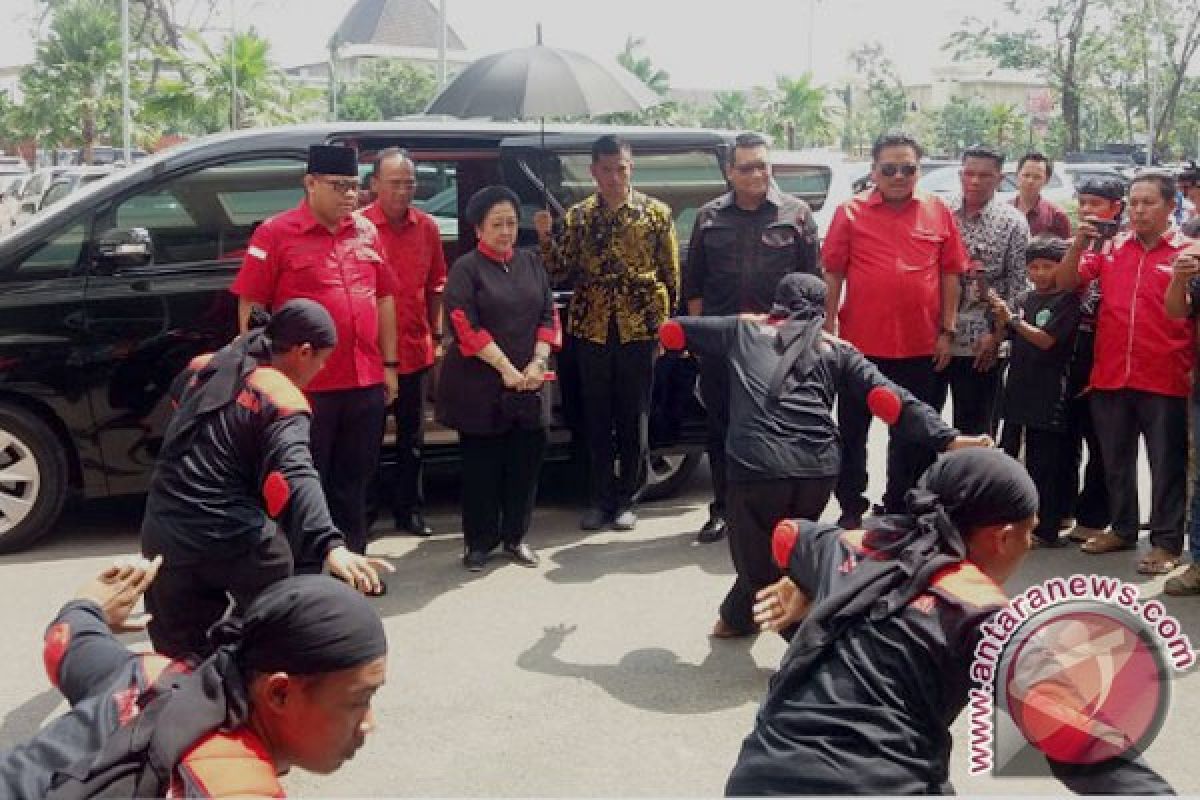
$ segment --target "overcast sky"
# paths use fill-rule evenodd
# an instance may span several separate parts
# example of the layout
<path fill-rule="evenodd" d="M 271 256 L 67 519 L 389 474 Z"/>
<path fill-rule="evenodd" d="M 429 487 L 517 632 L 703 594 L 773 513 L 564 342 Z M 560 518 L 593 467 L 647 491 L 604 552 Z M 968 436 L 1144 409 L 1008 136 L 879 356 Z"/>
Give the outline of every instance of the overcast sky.
<path fill-rule="evenodd" d="M 812 64 L 818 83 L 836 83 L 848 73 L 846 54 L 859 43 L 880 40 L 908 80 L 927 78 L 930 67 L 949 59 L 939 46 L 966 15 L 994 18 L 1000 12 L 1001 0 L 759 0 L 740 2 L 634 0 L 447 0 L 448 19 L 475 56 L 534 43 L 536 22 L 543 23 L 545 43 L 611 60 L 622 48 L 628 33 L 646 39 L 645 54 L 670 73 L 672 86 L 683 88 L 739 88 L 771 83 L 777 74 L 799 75 L 809 67 L 810 11 L 815 22 Z M 277 59 L 287 66 L 323 58 L 324 44 L 354 0 L 225 0 L 235 4 L 239 27 L 253 26 L 270 40 Z M 0 65 L 22 63 L 32 56 L 31 22 L 36 4 L 33 0 L 0 0 Z"/>

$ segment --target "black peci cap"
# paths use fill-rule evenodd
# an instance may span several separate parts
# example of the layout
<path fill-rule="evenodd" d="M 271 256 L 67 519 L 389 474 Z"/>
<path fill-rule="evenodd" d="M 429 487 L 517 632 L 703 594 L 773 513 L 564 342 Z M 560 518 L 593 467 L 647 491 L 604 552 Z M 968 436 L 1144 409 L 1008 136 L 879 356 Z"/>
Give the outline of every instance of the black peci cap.
<path fill-rule="evenodd" d="M 349 147 L 338 145 L 311 145 L 308 151 L 307 174 L 341 175 L 358 178 L 358 168 L 357 151 Z"/>
<path fill-rule="evenodd" d="M 1110 200 L 1119 201 L 1125 199 L 1126 189 L 1124 182 L 1117 178 L 1088 177 L 1076 184 L 1076 194 L 1103 197 Z"/>

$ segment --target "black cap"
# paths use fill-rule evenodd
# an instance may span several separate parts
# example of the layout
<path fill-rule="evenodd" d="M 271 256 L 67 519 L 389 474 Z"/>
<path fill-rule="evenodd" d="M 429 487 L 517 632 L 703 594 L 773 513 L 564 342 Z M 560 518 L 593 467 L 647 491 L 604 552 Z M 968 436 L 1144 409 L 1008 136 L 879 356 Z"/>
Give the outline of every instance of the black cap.
<path fill-rule="evenodd" d="M 338 145 L 311 145 L 308 150 L 307 174 L 341 175 L 358 178 L 358 168 L 357 151 L 349 147 Z"/>
<path fill-rule="evenodd" d="M 1076 195 L 1092 195 L 1106 198 L 1110 200 L 1119 201 L 1125 199 L 1126 189 L 1124 182 L 1118 178 L 1087 177 L 1076 184 Z"/>

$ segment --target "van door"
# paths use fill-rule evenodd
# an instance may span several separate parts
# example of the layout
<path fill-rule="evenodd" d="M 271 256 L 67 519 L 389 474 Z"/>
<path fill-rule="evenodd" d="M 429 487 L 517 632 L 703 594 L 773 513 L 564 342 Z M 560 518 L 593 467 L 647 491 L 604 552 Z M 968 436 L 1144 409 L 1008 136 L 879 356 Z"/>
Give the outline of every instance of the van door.
<path fill-rule="evenodd" d="M 167 393 L 175 376 L 198 354 L 219 349 L 236 334 L 236 300 L 229 291 L 252 232 L 265 218 L 297 205 L 303 196 L 304 155 L 300 153 L 240 154 L 163 177 L 113 201 L 97 216 L 97 238 L 107 231 L 143 228 L 150 233 L 153 255 L 148 265 L 109 269 L 93 258 L 89 267 L 85 293 L 85 324 L 94 344 L 92 369 L 101 377 L 93 383 L 92 405 L 111 493 L 145 491 L 171 410 Z"/>

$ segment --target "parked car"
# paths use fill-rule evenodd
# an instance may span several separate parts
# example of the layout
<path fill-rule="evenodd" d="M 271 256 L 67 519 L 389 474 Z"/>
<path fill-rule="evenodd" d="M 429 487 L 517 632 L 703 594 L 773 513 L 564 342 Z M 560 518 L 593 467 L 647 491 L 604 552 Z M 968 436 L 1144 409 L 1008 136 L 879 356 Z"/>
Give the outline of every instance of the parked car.
<path fill-rule="evenodd" d="M 22 189 L 20 197 L 19 222 L 26 221 L 41 209 L 44 195 L 52 183 L 71 168 L 67 166 L 52 166 L 38 169 L 31 174 Z"/>
<path fill-rule="evenodd" d="M 40 211 L 58 202 L 76 190 L 101 179 L 112 173 L 114 167 L 108 166 L 84 166 L 69 168 L 50 184 L 42 195 Z"/>
<path fill-rule="evenodd" d="M 847 160 L 842 154 L 823 150 L 793 151 L 772 151 L 771 157 L 773 177 L 780 189 L 805 201 L 811 207 L 822 240 L 827 231 L 837 207 L 861 190 L 870 171 L 870 162 Z"/>
<path fill-rule="evenodd" d="M 24 176 L 29 174 L 29 168 L 23 158 L 18 155 L 8 155 L 0 152 L 0 177 L 6 177 L 12 175 Z"/>
<path fill-rule="evenodd" d="M 923 172 L 918 184 L 919 189 L 937 195 L 949 203 L 956 202 L 961 195 L 960 168 L 941 168 L 931 172 Z M 1069 175 L 1060 164 L 1055 164 L 1054 169 L 1042 193 L 1043 197 L 1065 208 L 1074 202 L 1074 186 Z M 1016 161 L 1004 164 L 1002 180 L 996 195 L 1003 200 L 1010 200 L 1017 194 Z"/>
<path fill-rule="evenodd" d="M 301 200 L 306 150 L 313 143 L 341 143 L 357 147 L 365 162 L 386 146 L 405 146 L 430 184 L 418 194 L 425 201 L 438 198 L 447 261 L 475 245 L 474 232 L 460 213 L 472 192 L 485 185 L 503 181 L 522 198 L 520 244 L 537 241 L 529 219 L 536 208 L 563 208 L 590 193 L 590 143 L 602 133 L 619 130 L 632 142 L 635 154 L 634 184 L 672 206 L 682 242 L 687 242 L 696 208 L 727 189 L 721 165 L 734 133 L 657 128 L 550 127 L 543 147 L 535 125 L 430 121 L 347 123 L 240 131 L 200 139 L 149 158 L 73 193 L 0 240 L 0 551 L 24 548 L 51 530 L 68 496 L 93 498 L 145 492 L 171 410 L 165 395 L 172 380 L 196 354 L 221 347 L 235 334 L 236 302 L 229 289 L 255 225 Z M 705 436 L 703 410 L 694 393 L 696 368 L 689 358 L 665 357 L 656 364 L 655 407 L 651 418 L 652 478 L 644 498 L 676 490 L 700 460 Z M 558 356 L 551 458 L 572 458 L 579 421 L 577 375 L 570 347 Z M 435 426 L 429 432 L 428 458 L 436 465 L 458 458 L 455 433 Z M 143 249 L 113 246 L 136 228 L 149 233 Z M 561 286 L 558 299 L 569 297 L 570 286 Z"/>

